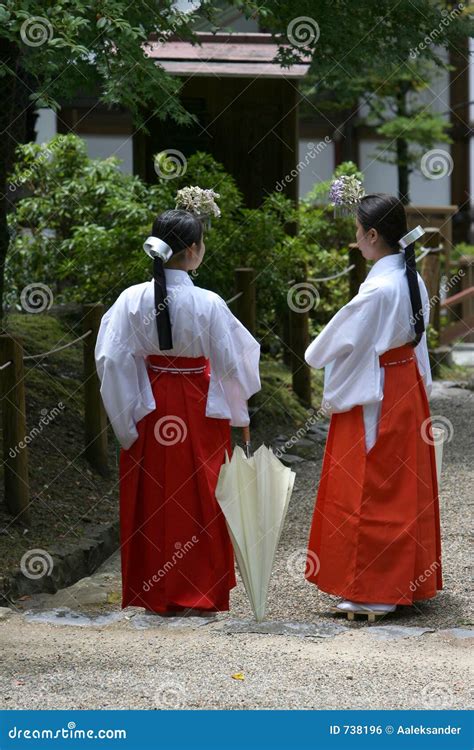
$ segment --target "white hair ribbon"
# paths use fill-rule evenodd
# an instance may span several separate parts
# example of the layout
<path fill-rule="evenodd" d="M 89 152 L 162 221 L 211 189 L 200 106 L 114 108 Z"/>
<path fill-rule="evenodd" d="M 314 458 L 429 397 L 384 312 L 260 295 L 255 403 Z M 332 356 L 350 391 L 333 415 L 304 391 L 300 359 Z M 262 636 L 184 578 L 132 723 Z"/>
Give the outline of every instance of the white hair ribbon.
<path fill-rule="evenodd" d="M 173 252 L 170 246 L 162 240 L 154 236 L 150 236 L 144 241 L 143 248 L 149 257 L 153 258 L 161 258 L 165 263 L 170 258 Z"/>

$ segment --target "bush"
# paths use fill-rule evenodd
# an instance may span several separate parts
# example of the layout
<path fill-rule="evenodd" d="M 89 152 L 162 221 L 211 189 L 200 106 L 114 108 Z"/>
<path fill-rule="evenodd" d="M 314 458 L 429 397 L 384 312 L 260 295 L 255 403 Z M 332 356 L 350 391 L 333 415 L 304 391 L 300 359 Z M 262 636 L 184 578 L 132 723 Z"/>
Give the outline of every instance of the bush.
<path fill-rule="evenodd" d="M 474 245 L 466 243 L 457 243 L 453 248 L 451 254 L 451 260 L 457 260 L 464 256 L 474 256 Z"/>
<path fill-rule="evenodd" d="M 121 173 L 118 159 L 91 160 L 87 157 L 84 142 L 74 135 L 57 136 L 46 145 L 29 143 L 18 148 L 19 161 L 11 178 L 27 194 L 17 202 L 16 211 L 10 216 L 11 246 L 6 268 L 7 291 L 6 302 L 19 308 L 20 291 L 29 283 L 42 282 L 50 286 L 57 303 L 72 301 L 92 302 L 102 300 L 111 302 L 124 287 L 144 279 L 147 267 L 146 257 L 137 247 L 137 241 L 147 230 L 155 210 L 154 195 L 139 178 Z"/>
<path fill-rule="evenodd" d="M 167 208 L 173 207 L 177 189 L 190 185 L 212 188 L 221 195 L 218 201 L 222 214 L 205 233 L 206 252 L 195 283 L 214 290 L 226 299 L 233 297 L 235 268 L 247 265 L 256 269 L 259 336 L 264 351 L 280 349 L 281 321 L 288 308 L 287 294 L 299 266 L 305 262 L 309 277 L 331 276 L 347 267 L 347 244 L 354 239 L 353 219 L 334 219 L 330 208 L 315 204 L 321 193 L 321 188 L 296 208 L 289 199 L 276 192 L 269 195 L 258 209 L 247 208 L 232 176 L 208 154 L 198 152 L 189 158 L 185 174 L 172 180 L 161 178 L 153 185 L 147 185 L 138 177 L 122 173 L 117 158 L 97 160 L 88 158 L 84 141 L 75 135 L 58 135 L 47 144 L 28 144 L 18 147 L 18 160 L 10 181 L 22 194 L 10 219 L 11 247 L 6 266 L 6 303 L 20 311 L 20 292 L 27 284 L 42 282 L 50 287 L 56 303 L 75 302 L 113 302 L 124 288 L 151 278 L 151 262 L 141 248 L 156 215 Z M 315 283 L 321 301 L 312 316 L 315 330 L 328 320 L 347 299 L 348 279 L 344 276 L 333 281 Z M 350 171 L 355 166 L 350 164 L 337 169 Z M 299 232 L 295 235 L 290 231 L 298 224 Z"/>

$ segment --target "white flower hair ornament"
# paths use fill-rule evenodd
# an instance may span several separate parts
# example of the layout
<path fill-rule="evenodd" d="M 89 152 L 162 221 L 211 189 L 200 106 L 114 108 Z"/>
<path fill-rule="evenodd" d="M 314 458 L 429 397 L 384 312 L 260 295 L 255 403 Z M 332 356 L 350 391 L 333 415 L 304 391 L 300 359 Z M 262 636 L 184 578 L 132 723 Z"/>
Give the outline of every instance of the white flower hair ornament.
<path fill-rule="evenodd" d="M 206 227 L 210 228 L 211 217 L 217 217 L 221 216 L 221 211 L 215 200 L 221 196 L 212 189 L 204 189 L 197 186 L 188 186 L 177 191 L 175 202 L 175 208 L 188 211 L 196 216 L 203 221 Z"/>
<path fill-rule="evenodd" d="M 329 198 L 334 207 L 334 216 L 347 216 L 353 213 L 356 207 L 365 194 L 364 188 L 360 180 L 356 176 L 343 175 L 334 180 L 330 187 L 329 194 Z"/>

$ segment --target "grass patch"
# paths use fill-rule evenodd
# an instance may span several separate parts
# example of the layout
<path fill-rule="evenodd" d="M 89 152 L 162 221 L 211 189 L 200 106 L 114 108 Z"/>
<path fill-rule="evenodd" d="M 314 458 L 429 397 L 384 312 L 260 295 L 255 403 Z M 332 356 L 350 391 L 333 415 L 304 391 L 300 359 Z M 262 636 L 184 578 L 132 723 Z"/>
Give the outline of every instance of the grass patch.
<path fill-rule="evenodd" d="M 255 419 L 253 434 L 257 439 L 267 443 L 278 434 L 292 432 L 305 424 L 310 416 L 309 410 L 292 391 L 292 375 L 290 370 L 283 362 L 262 356 L 260 369 L 262 389 L 251 400 L 250 404 L 258 409 Z M 311 369 L 312 397 L 313 408 L 317 410 L 319 408 L 322 396 L 323 380 L 323 372 Z"/>
<path fill-rule="evenodd" d="M 109 455 L 110 477 L 104 479 L 92 471 L 83 455 L 84 442 L 83 397 L 83 342 L 78 342 L 73 346 L 43 358 L 25 361 L 26 434 L 34 436 L 28 446 L 29 492 L 32 521 L 29 529 L 20 525 L 8 510 L 3 481 L 3 461 L 0 485 L 0 575 L 19 567 L 23 554 L 32 548 L 49 549 L 54 545 L 78 541 L 85 535 L 88 525 L 113 521 L 118 512 L 118 491 L 114 444 L 109 427 Z M 25 356 L 41 354 L 71 341 L 81 334 L 79 318 L 74 327 L 51 314 L 10 314 L 3 325 L 9 334 L 21 339 Z M 55 415 L 48 424 L 42 426 L 41 417 L 51 412 Z M 3 456 L 3 434 L 0 430 L 1 451 Z"/>

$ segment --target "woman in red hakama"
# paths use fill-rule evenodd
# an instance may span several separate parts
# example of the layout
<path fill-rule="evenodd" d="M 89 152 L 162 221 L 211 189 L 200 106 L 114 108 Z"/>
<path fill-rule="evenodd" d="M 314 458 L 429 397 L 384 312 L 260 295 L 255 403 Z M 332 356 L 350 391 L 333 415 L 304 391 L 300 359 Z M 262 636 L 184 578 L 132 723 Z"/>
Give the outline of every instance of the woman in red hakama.
<path fill-rule="evenodd" d="M 245 427 L 249 425 L 248 399 L 260 389 L 259 366 L 260 346 L 217 293 L 195 286 L 189 272 L 197 269 L 204 257 L 203 222 L 193 212 L 176 209 L 159 214 L 143 249 L 153 258 L 153 279 L 125 289 L 102 319 L 95 350 L 95 355 L 103 402 L 120 446 L 120 520 L 123 608 L 133 604 L 161 614 L 215 612 L 229 609 L 229 591 L 236 585 L 233 550 L 224 517 L 215 497 L 215 488 L 226 451 L 231 455 L 231 426 Z M 205 205 L 209 208 L 208 190 Z"/>
<path fill-rule="evenodd" d="M 229 610 L 229 590 L 236 585 L 233 551 L 223 515 L 214 494 L 220 468 L 225 459 L 225 451 L 232 452 L 229 420 L 205 417 L 205 408 L 210 376 L 209 360 L 205 358 L 168 357 L 154 354 L 148 357 L 150 378 L 157 407 L 137 424 L 139 437 L 128 450 L 120 450 L 120 524 L 122 559 L 122 606 L 140 606 L 154 612 L 169 613 L 191 608 L 212 611 Z M 198 368 L 196 372 L 161 371 L 150 368 Z"/>
<path fill-rule="evenodd" d="M 430 307 L 426 287 L 416 271 L 413 243 L 406 239 L 407 225 L 404 205 L 392 195 L 378 194 L 363 196 L 356 209 L 357 244 L 364 257 L 375 262 L 356 296 L 334 316 L 306 351 L 305 358 L 312 367 L 325 367 L 323 410 L 332 414 L 309 539 L 305 577 L 325 592 L 343 597 L 334 609 L 352 616 L 355 611 L 373 616 L 395 611 L 397 605 L 410 605 L 419 600 L 433 598 L 442 587 L 440 524 L 436 464 L 428 397 L 432 385 L 425 331 Z"/>
<path fill-rule="evenodd" d="M 349 411 L 332 415 L 308 546 L 310 552 L 306 577 L 324 591 L 356 602 L 410 605 L 416 600 L 433 598 L 442 587 L 441 556 L 438 492 L 434 448 L 430 434 L 425 426 L 430 415 L 427 398 L 412 346 L 402 346 L 388 351 L 379 358 L 386 374 L 378 438 L 371 450 L 366 453 L 362 406 L 356 405 Z"/>

